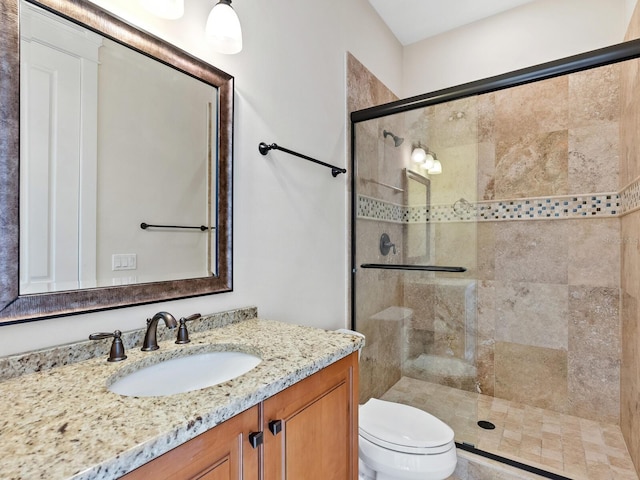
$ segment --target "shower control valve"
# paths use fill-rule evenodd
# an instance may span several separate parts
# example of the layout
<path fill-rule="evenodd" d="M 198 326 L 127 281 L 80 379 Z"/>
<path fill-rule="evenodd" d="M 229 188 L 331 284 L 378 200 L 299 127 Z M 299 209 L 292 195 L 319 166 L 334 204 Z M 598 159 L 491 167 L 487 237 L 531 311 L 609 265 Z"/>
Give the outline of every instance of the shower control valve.
<path fill-rule="evenodd" d="M 380 250 L 381 254 L 385 256 L 388 255 L 390 250 L 392 250 L 394 255 L 396 254 L 396 248 L 395 244 L 390 241 L 390 238 L 387 233 L 383 233 L 380 238 Z"/>

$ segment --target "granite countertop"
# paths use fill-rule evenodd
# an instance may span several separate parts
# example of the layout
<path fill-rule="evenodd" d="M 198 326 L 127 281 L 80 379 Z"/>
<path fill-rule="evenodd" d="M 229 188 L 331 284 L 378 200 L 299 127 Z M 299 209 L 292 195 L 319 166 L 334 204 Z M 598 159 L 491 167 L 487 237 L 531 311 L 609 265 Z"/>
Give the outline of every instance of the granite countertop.
<path fill-rule="evenodd" d="M 9 379 L 0 383 L 0 447 L 2 454 L 0 465 L 0 479 L 113 479 L 130 471 L 254 405 L 355 351 L 362 346 L 363 340 L 354 336 L 267 320 L 251 319 L 191 335 L 191 344 L 177 345 L 171 340 L 160 341 L 160 349 L 154 352 L 143 352 L 138 348 L 129 348 L 125 361 L 109 363 L 104 356 Z M 106 387 L 123 375 L 159 358 L 168 358 L 183 355 L 187 351 L 240 350 L 260 356 L 263 360 L 257 367 L 236 379 L 200 390 L 163 397 L 126 397 L 110 392 Z"/>

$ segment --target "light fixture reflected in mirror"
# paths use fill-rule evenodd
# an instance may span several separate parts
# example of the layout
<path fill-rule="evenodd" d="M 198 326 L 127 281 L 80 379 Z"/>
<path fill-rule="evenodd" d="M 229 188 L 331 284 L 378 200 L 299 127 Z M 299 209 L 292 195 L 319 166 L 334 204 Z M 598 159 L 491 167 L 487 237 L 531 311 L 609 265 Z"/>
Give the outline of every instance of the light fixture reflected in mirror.
<path fill-rule="evenodd" d="M 419 143 L 413 147 L 411 155 L 411 160 L 415 163 L 419 164 L 423 168 L 427 170 L 433 168 L 435 160 L 433 152 L 429 151 L 429 149 L 424 147 Z"/>
<path fill-rule="evenodd" d="M 422 147 L 418 146 L 413 148 L 413 150 L 411 154 L 411 160 L 415 163 L 422 164 L 425 162 L 426 158 L 426 152 Z"/>
<path fill-rule="evenodd" d="M 436 157 L 435 159 L 435 153 L 434 155 L 434 159 L 433 166 L 427 170 L 427 173 L 431 175 L 435 175 L 443 173 L 442 172 L 442 166 L 440 162 Z"/>
<path fill-rule="evenodd" d="M 141 5 L 148 11 L 159 17 L 172 20 L 178 19 L 182 17 L 184 13 L 184 0 L 140 0 Z"/>
<path fill-rule="evenodd" d="M 425 159 L 424 164 L 423 163 L 424 168 L 429 169 L 433 168 L 435 160 L 434 155 L 433 153 L 428 151 L 427 150 Z"/>
<path fill-rule="evenodd" d="M 220 0 L 212 9 L 208 17 L 205 29 L 205 35 L 219 53 L 228 54 L 234 54 L 242 51 L 242 34 L 240 22 L 238 17 L 231 5 L 231 0 Z"/>

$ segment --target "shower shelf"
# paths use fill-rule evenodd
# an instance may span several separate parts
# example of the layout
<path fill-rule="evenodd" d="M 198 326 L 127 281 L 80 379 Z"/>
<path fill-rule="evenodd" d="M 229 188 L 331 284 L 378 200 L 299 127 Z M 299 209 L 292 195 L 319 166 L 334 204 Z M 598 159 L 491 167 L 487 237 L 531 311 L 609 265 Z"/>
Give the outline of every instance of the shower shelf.
<path fill-rule="evenodd" d="M 455 273 L 459 273 L 467 271 L 466 267 L 450 266 L 419 265 L 409 264 L 361 264 L 361 268 L 374 269 L 399 270 L 418 271 L 443 272 Z"/>

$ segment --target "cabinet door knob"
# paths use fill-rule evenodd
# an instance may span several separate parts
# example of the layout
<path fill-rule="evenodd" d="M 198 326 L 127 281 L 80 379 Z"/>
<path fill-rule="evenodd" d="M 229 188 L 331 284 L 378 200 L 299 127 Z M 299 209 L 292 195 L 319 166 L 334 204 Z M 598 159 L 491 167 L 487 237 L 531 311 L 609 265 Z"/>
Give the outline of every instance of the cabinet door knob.
<path fill-rule="evenodd" d="M 259 432 L 253 432 L 249 434 L 248 439 L 252 447 L 255 448 L 263 444 L 263 432 L 261 431 Z"/>
<path fill-rule="evenodd" d="M 278 434 L 282 429 L 282 421 L 280 420 L 274 420 L 269 422 L 268 427 L 271 432 L 274 436 Z"/>

